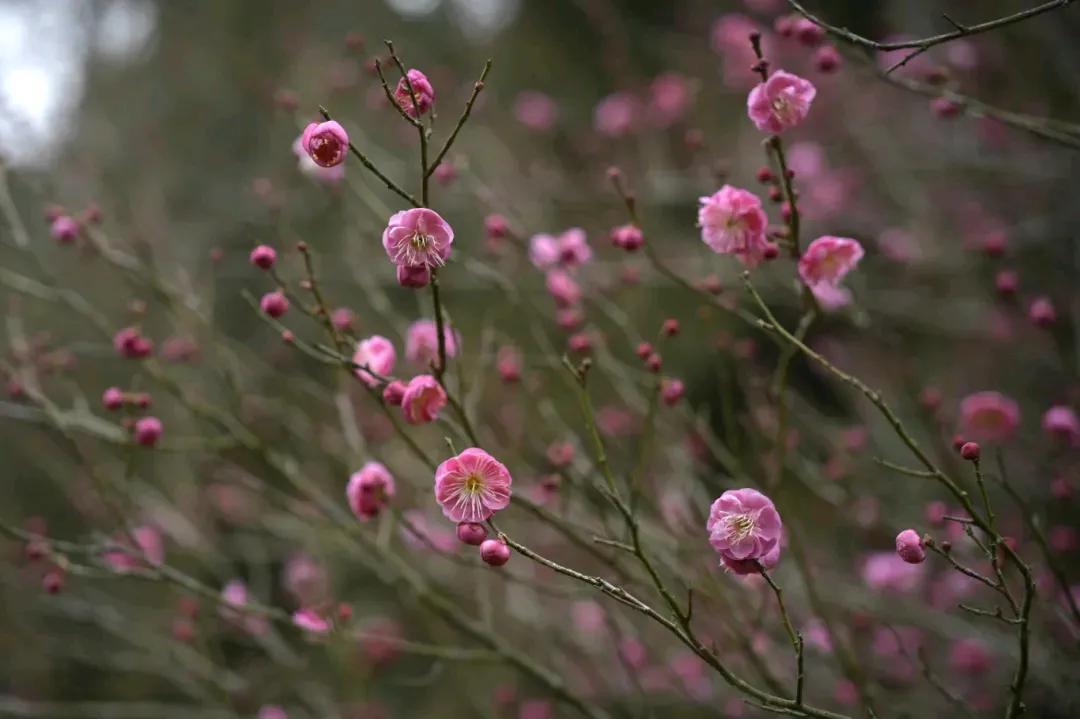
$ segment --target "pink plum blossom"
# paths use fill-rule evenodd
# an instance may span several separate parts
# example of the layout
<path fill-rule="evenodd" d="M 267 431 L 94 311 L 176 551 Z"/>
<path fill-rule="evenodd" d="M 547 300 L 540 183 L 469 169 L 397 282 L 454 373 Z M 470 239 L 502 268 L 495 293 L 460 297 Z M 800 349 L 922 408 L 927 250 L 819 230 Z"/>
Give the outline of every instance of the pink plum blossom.
<path fill-rule="evenodd" d="M 911 564 L 917 564 L 924 561 L 926 554 L 922 545 L 922 541 L 918 533 L 912 529 L 906 529 L 899 533 L 896 538 L 895 543 L 897 555 L 904 561 Z"/>
<path fill-rule="evenodd" d="M 651 122 L 658 127 L 667 127 L 683 119 L 691 107 L 694 97 L 694 87 L 685 77 L 679 74 L 669 72 L 660 75 L 653 79 L 649 87 L 649 114 Z"/>
<path fill-rule="evenodd" d="M 297 158 L 298 168 L 302 174 L 316 181 L 328 184 L 334 184 L 339 182 L 345 177 L 345 166 L 343 162 L 329 167 L 321 165 L 315 161 L 305 148 L 303 141 L 303 133 L 295 139 L 292 148 L 293 153 Z"/>
<path fill-rule="evenodd" d="M 440 464 L 435 473 L 435 496 L 445 516 L 453 522 L 483 522 L 495 512 L 506 508 L 510 501 L 512 478 L 507 468 L 484 450 L 476 448 L 470 448 Z"/>
<path fill-rule="evenodd" d="M 569 273 L 555 268 L 546 274 L 546 288 L 560 307 L 567 308 L 575 306 L 580 302 L 582 293 L 579 285 Z"/>
<path fill-rule="evenodd" d="M 878 552 L 870 555 L 863 562 L 861 575 L 867 586 L 876 591 L 912 592 L 919 584 L 922 577 L 922 566 L 905 562 L 893 552 Z"/>
<path fill-rule="evenodd" d="M 452 227 L 436 212 L 427 208 L 413 208 L 393 214 L 390 218 L 382 236 L 382 242 L 387 255 L 395 265 L 410 267 L 439 267 L 445 264 L 450 255 L 454 234 Z"/>
<path fill-rule="evenodd" d="M 757 85 L 748 96 L 747 105 L 750 118 L 760 131 L 774 134 L 778 134 L 799 124 L 805 119 L 816 94 L 816 88 L 811 82 L 793 74 L 780 70 L 771 75 L 766 81 Z"/>
<path fill-rule="evenodd" d="M 385 376 L 392 372 L 396 363 L 396 351 L 391 341 L 381 335 L 374 335 L 359 342 L 352 359 L 353 363 L 358 366 L 354 371 L 357 377 L 371 388 L 377 386 L 382 382 L 377 377 L 359 367 L 366 367 L 378 375 Z"/>
<path fill-rule="evenodd" d="M 430 82 L 424 73 L 416 69 L 409 69 L 404 77 L 400 78 L 394 91 L 395 100 L 401 109 L 412 118 L 416 118 L 428 112 L 431 108 L 435 99 L 435 92 Z"/>
<path fill-rule="evenodd" d="M 514 113 L 516 120 L 529 129 L 538 132 L 544 132 L 550 130 L 555 124 L 558 118 L 558 107 L 553 99 L 545 93 L 534 91 L 523 91 L 516 97 L 514 105 Z"/>
<path fill-rule="evenodd" d="M 351 510 L 358 519 L 365 521 L 378 515 L 395 495 L 395 483 L 393 477 L 387 468 L 379 462 L 369 461 L 358 471 L 351 475 L 346 490 L 346 495 Z"/>
<path fill-rule="evenodd" d="M 337 166 L 343 163 L 349 148 L 349 138 L 347 133 L 339 123 L 331 120 L 320 123 L 311 123 L 304 130 L 300 138 L 301 146 L 315 163 L 326 168 Z"/>
<path fill-rule="evenodd" d="M 312 634 L 320 635 L 329 633 L 331 626 L 329 621 L 325 618 L 319 615 L 315 610 L 309 609 L 300 609 L 293 613 L 292 617 L 294 625 L 303 630 Z"/>
<path fill-rule="evenodd" d="M 406 422 L 413 424 L 420 424 L 430 422 L 437 418 L 440 411 L 445 405 L 447 401 L 446 391 L 432 375 L 420 375 L 411 379 L 407 385 L 403 394 L 401 406 Z"/>
<path fill-rule="evenodd" d="M 161 534 L 152 526 L 144 525 L 135 528 L 130 532 L 137 546 L 132 547 L 132 538 L 123 533 L 113 540 L 120 548 L 108 551 L 102 557 L 112 570 L 119 573 L 128 572 L 148 565 L 153 566 L 159 566 L 164 563 L 165 552 Z"/>
<path fill-rule="evenodd" d="M 415 322 L 410 326 L 407 332 L 405 353 L 408 360 L 425 366 L 438 359 L 438 336 L 437 323 L 433 320 L 423 319 Z M 448 325 L 444 325 L 443 330 L 445 352 L 447 357 L 454 357 L 457 352 L 456 334 Z"/>
<path fill-rule="evenodd" d="M 710 543 L 729 569 L 739 574 L 755 572 L 757 562 L 776 564 L 779 556 L 779 544 L 782 531 L 782 522 L 771 500 L 763 494 L 751 488 L 727 490 L 712 504 L 706 526 Z"/>
<path fill-rule="evenodd" d="M 860 243 L 853 239 L 830 236 L 823 236 L 816 239 L 808 245 L 799 260 L 798 269 L 800 276 L 808 287 L 814 288 L 824 285 L 836 288 L 848 272 L 855 267 L 864 255 L 864 251 Z"/>
<path fill-rule="evenodd" d="M 610 94 L 601 100 L 597 105 L 594 112 L 594 126 L 597 132 L 611 138 L 618 138 L 628 135 L 636 129 L 638 118 L 640 114 L 640 103 L 633 95 L 623 92 Z"/>
<path fill-rule="evenodd" d="M 1018 404 L 1013 400 L 996 391 L 984 391 L 966 396 L 960 403 L 960 422 L 961 432 L 964 438 L 978 441 L 999 442 L 1007 440 L 1015 433 L 1020 421 L 1020 412 Z"/>
<path fill-rule="evenodd" d="M 1042 428 L 1049 435 L 1063 439 L 1074 446 L 1080 444 L 1080 420 L 1070 406 L 1058 405 L 1048 409 L 1042 417 Z"/>
<path fill-rule="evenodd" d="M 573 268 L 580 266 L 588 262 L 592 257 L 592 250 L 588 243 L 585 231 L 577 227 L 573 227 L 556 236 L 542 233 L 533 236 L 529 243 L 529 258 L 538 269 L 545 270 L 558 266 Z"/>
<path fill-rule="evenodd" d="M 769 243 L 766 236 L 768 220 L 758 197 L 749 191 L 728 185 L 724 186 L 711 196 L 701 197 L 698 213 L 698 225 L 701 229 L 702 240 L 715 252 L 723 254 L 734 254 L 746 267 L 754 268 L 764 259 Z"/>

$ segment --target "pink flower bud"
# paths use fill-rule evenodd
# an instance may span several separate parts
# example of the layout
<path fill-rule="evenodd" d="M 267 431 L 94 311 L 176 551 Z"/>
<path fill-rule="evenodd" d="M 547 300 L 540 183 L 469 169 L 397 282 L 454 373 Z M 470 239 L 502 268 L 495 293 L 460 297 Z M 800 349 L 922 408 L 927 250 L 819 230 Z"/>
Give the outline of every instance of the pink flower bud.
<path fill-rule="evenodd" d="M 1016 273 L 1010 270 L 1003 270 L 998 272 L 995 278 L 995 287 L 997 292 L 1003 296 L 1012 296 L 1017 292 L 1019 283 L 1018 277 Z"/>
<path fill-rule="evenodd" d="M 398 265 L 396 269 L 396 276 L 399 285 L 403 287 L 417 289 L 425 287 L 430 283 L 431 277 L 431 273 L 429 267 L 425 265 L 413 266 Z"/>
<path fill-rule="evenodd" d="M 974 461 L 980 459 L 981 451 L 980 445 L 975 442 L 965 442 L 960 448 L 960 453 L 962 458 L 969 461 Z"/>
<path fill-rule="evenodd" d="M 50 233 L 53 238 L 62 244 L 69 244 L 77 238 L 80 229 L 77 221 L 67 215 L 60 215 L 51 222 Z"/>
<path fill-rule="evenodd" d="M 824 74 L 830 74 L 837 71 L 840 67 L 842 63 L 842 59 L 836 48 L 831 45 L 826 45 L 821 47 L 815 52 L 813 60 L 815 68 L 820 72 Z"/>
<path fill-rule="evenodd" d="M 817 24 L 805 17 L 801 17 L 794 22 L 793 32 L 797 39 L 803 44 L 807 46 L 816 46 L 824 37 L 825 33 L 824 29 Z"/>
<path fill-rule="evenodd" d="M 640 359 L 645 360 L 654 352 L 653 346 L 647 342 L 640 342 L 636 349 L 635 353 Z"/>
<path fill-rule="evenodd" d="M 482 524 L 473 522 L 462 522 L 458 524 L 456 533 L 459 540 L 467 545 L 477 546 L 481 545 L 487 538 L 488 531 Z"/>
<path fill-rule="evenodd" d="M 163 432 L 163 424 L 158 418 L 151 416 L 143 417 L 136 421 L 134 428 L 134 438 L 137 443 L 143 446 L 152 447 L 157 443 Z"/>
<path fill-rule="evenodd" d="M 916 531 L 912 529 L 908 529 L 899 533 L 896 538 L 896 551 L 899 557 L 904 561 L 911 564 L 917 564 L 925 561 L 925 551 L 923 548 L 921 539 Z"/>
<path fill-rule="evenodd" d="M 265 245 L 259 245 L 251 251 L 249 258 L 251 264 L 263 270 L 267 270 L 273 267 L 277 258 L 277 253 L 272 247 Z"/>
<path fill-rule="evenodd" d="M 1032 323 L 1039 327 L 1044 328 L 1051 326 L 1056 322 L 1056 311 L 1050 299 L 1044 296 L 1040 296 L 1035 299 L 1029 307 L 1028 315 Z"/>
<path fill-rule="evenodd" d="M 662 382 L 661 389 L 661 397 L 663 402 L 668 406 L 674 406 L 683 398 L 685 390 L 684 384 L 681 380 L 665 378 Z"/>
<path fill-rule="evenodd" d="M 663 322 L 661 330 L 662 334 L 668 337 L 672 337 L 678 334 L 680 327 L 678 320 L 670 317 Z"/>
<path fill-rule="evenodd" d="M 662 367 L 662 357 L 657 353 L 653 353 L 646 358 L 645 363 L 646 368 L 651 372 L 656 373 L 660 371 Z"/>
<path fill-rule="evenodd" d="M 62 570 L 55 568 L 46 572 L 42 578 L 42 587 L 47 593 L 55 595 L 62 591 L 64 583 L 64 576 Z"/>
<path fill-rule="evenodd" d="M 398 380 L 394 380 L 387 384 L 383 392 L 383 400 L 389 405 L 396 406 L 400 406 L 403 398 L 406 386 L 404 383 Z"/>
<path fill-rule="evenodd" d="M 508 224 L 506 220 L 502 215 L 497 214 L 487 215 L 484 221 L 485 229 L 488 237 L 492 239 L 503 239 L 509 232 Z"/>
<path fill-rule="evenodd" d="M 506 564 L 510 558 L 510 550 L 506 543 L 497 539 L 486 539 L 480 546 L 480 552 L 482 560 L 491 566 L 499 567 Z"/>
<path fill-rule="evenodd" d="M 109 410 L 118 410 L 124 405 L 124 394 L 122 390 L 116 387 L 110 387 L 102 394 L 102 402 L 105 408 Z"/>
<path fill-rule="evenodd" d="M 153 351 L 153 342 L 141 335 L 138 329 L 130 326 L 121 330 L 114 335 L 113 342 L 114 347 L 121 356 L 131 359 L 137 359 L 149 356 Z"/>
<path fill-rule="evenodd" d="M 355 313 L 350 309 L 346 307 L 339 307 L 332 311 L 331 316 L 331 323 L 336 329 L 343 332 L 353 330 L 356 317 Z"/>
<path fill-rule="evenodd" d="M 937 117 L 943 119 L 951 119 L 960 115 L 963 110 L 963 105 L 957 101 L 947 97 L 942 96 L 933 99 L 930 104 L 931 112 Z"/>
<path fill-rule="evenodd" d="M 445 160 L 436 167 L 433 173 L 433 177 L 443 186 L 451 184 L 458 176 L 458 172 L 457 167 L 450 162 Z"/>
<path fill-rule="evenodd" d="M 644 237 L 640 228 L 632 224 L 627 224 L 612 229 L 610 233 L 610 238 L 613 245 L 629 252 L 635 251 L 643 245 L 644 241 Z"/>
<path fill-rule="evenodd" d="M 260 301 L 260 309 L 267 315 L 273 318 L 278 318 L 285 314 L 289 308 L 289 302 L 285 295 L 279 291 L 274 291 L 264 295 Z"/>

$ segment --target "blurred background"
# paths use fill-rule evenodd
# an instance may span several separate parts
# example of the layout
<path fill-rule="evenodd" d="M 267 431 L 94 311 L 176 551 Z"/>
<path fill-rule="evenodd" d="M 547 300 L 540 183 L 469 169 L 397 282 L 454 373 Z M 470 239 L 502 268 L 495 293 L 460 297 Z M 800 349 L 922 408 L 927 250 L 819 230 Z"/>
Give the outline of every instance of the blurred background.
<path fill-rule="evenodd" d="M 868 255 L 847 281 L 855 301 L 813 326 L 810 345 L 879 389 L 951 472 L 969 472 L 951 448 L 961 397 L 994 389 L 1020 402 L 1021 428 L 999 454 L 1028 511 L 995 488 L 1003 530 L 1029 552 L 1045 584 L 1037 622 L 1029 716 L 1076 717 L 1079 625 L 1063 606 L 1061 586 L 1080 583 L 1076 446 L 1043 430 L 1046 409 L 1079 404 L 1080 250 L 1080 139 L 1061 123 L 1080 123 L 1080 10 L 1072 7 L 929 50 L 885 80 L 879 72 L 897 60 L 839 46 L 832 66 L 827 39 L 780 36 L 773 27 L 791 9 L 782 0 L 379 0 L 160 2 L 145 0 L 0 0 L 0 300 L 6 318 L 0 353 L 9 396 L 0 404 L 0 517 L 6 525 L 83 543 L 116 533 L 101 481 L 132 520 L 156 528 L 169 560 L 216 591 L 240 577 L 260 602 L 280 608 L 348 602 L 363 638 L 310 642 L 286 622 L 264 632 L 238 631 L 207 597 L 164 583 L 71 574 L 62 593 L 48 597 L 22 543 L 5 541 L 0 608 L 0 717 L 245 717 L 279 704 L 290 717 L 484 716 L 529 719 L 576 716 L 550 689 L 505 664 L 405 651 L 397 640 L 476 650 L 425 604 L 408 568 L 464 613 L 554 670 L 577 691 L 620 717 L 764 716 L 657 628 L 519 557 L 498 576 L 457 543 L 430 496 L 430 476 L 357 384 L 286 346 L 247 301 L 274 287 L 247 259 L 255 244 L 276 246 L 288 282 L 304 277 L 296 242 L 309 244 L 331 306 L 350 309 L 355 337 L 384 334 L 401 347 L 411 322 L 431 315 L 428 294 L 398 288 L 378 238 L 400 201 L 350 157 L 342 175 L 314 169 L 293 143 L 323 105 L 374 163 L 413 192 L 418 185 L 415 134 L 388 104 L 371 65 L 392 38 L 407 67 L 422 68 L 436 89 L 436 139 L 452 128 L 487 57 L 495 63 L 471 118 L 432 183 L 433 206 L 456 228 L 455 259 L 442 275 L 448 310 L 463 341 L 459 381 L 486 447 L 512 469 L 516 491 L 588 531 L 598 510 L 579 414 L 558 356 L 588 345 L 598 365 L 592 387 L 616 467 L 644 467 L 650 538 L 668 573 L 699 592 L 701 626 L 750 677 L 788 671 L 786 639 L 760 586 L 743 586 L 717 569 L 702 527 L 709 502 L 728 486 L 764 486 L 779 412 L 767 390 L 780 352 L 769 339 L 723 310 L 748 305 L 734 261 L 708 253 L 695 226 L 698 199 L 729 183 L 768 195 L 755 178 L 767 155 L 744 107 L 754 59 L 745 36 L 759 28 L 769 60 L 819 86 L 811 117 L 785 140 L 801 197 L 804 242 L 825 233 L 859 239 Z M 786 562 L 777 570 L 807 636 L 831 613 L 830 639 L 813 644 L 808 696 L 820 705 L 856 713 L 863 684 L 908 716 L 942 716 L 952 705 L 920 676 L 927 662 L 974 715 L 999 711 L 1017 651 L 1011 630 L 955 610 L 957 601 L 980 595 L 941 566 L 908 581 L 877 583 L 865 570 L 872 552 L 889 552 L 898 529 L 924 529 L 938 489 L 882 468 L 874 457 L 908 463 L 896 435 L 860 397 L 799 358 L 790 366 L 791 451 L 770 494 L 805 540 L 803 572 Z M 1023 10 L 1014 0 L 817 0 L 806 5 L 830 22 L 874 39 L 922 37 L 949 30 L 942 13 L 967 24 Z M 386 462 L 398 479 L 394 511 L 369 528 L 379 552 L 358 556 L 287 483 L 293 473 L 337 501 L 349 473 L 371 458 Z M 521 246 L 532 234 L 584 227 L 597 256 L 583 274 L 585 316 L 568 331 Z M 118 420 L 100 408 L 100 392 L 112 385 L 150 392 L 169 446 L 131 455 Z M 645 374 L 632 350 L 673 316 L 683 329 L 664 349 L 664 374 L 686 382 L 686 401 L 653 420 Z M 615 165 L 637 197 L 647 242 L 703 298 L 606 239 L 628 217 L 606 174 Z M 607 568 L 530 511 L 513 507 L 501 526 L 570 565 L 601 573 Z M 801 311 L 792 262 L 767 264 L 754 278 L 781 321 L 794 328 Z M 132 324 L 156 341 L 155 359 L 143 369 L 117 358 L 110 335 Z M 48 213 L 58 206 L 85 228 L 75 244 L 51 240 Z M 495 369 L 506 346 L 523 356 L 523 382 L 502 384 Z M 432 456 L 445 457 L 443 426 L 416 432 Z M 318 338 L 319 326 L 294 312 L 282 320 L 301 338 Z M 1037 517 L 1060 577 L 1043 558 L 1024 513 Z M 510 237 L 490 238 L 484 218 L 504 216 Z M 577 450 L 569 464 L 553 460 L 549 448 L 567 441 Z M 240 426 L 260 439 L 256 453 L 227 428 Z M 649 422 L 651 455 L 639 458 Z"/>

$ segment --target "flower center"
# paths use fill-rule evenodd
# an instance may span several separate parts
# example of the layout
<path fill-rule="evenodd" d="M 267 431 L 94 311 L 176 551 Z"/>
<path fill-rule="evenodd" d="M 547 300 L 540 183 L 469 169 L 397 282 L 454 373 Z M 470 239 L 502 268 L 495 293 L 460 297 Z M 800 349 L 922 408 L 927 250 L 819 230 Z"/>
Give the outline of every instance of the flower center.
<path fill-rule="evenodd" d="M 464 490 L 467 494 L 477 494 L 481 492 L 483 488 L 483 480 L 478 474 L 469 474 L 465 479 L 463 486 Z"/>
<path fill-rule="evenodd" d="M 771 104 L 774 113 L 781 121 L 786 122 L 793 120 L 794 108 L 786 95 L 782 94 L 774 99 Z"/>
<path fill-rule="evenodd" d="M 318 163 L 327 166 L 331 166 L 337 162 L 341 152 L 341 144 L 334 136 L 319 136 L 312 139 L 310 143 L 311 154 Z"/>
<path fill-rule="evenodd" d="M 755 525 L 753 516 L 749 514 L 739 514 L 735 515 L 730 515 L 727 519 L 727 526 L 730 533 L 737 540 L 741 540 L 747 537 L 753 532 Z"/>
<path fill-rule="evenodd" d="M 428 248 L 433 242 L 431 237 L 418 232 L 415 232 L 410 239 L 410 242 L 413 248 L 419 251 L 422 251 Z"/>

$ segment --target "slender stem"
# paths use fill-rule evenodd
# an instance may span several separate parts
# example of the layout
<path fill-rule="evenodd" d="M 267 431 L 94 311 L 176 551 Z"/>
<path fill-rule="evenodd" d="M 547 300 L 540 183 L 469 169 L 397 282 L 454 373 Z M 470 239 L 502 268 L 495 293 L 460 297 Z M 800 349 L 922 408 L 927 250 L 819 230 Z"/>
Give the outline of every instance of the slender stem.
<path fill-rule="evenodd" d="M 387 188 L 409 203 L 413 207 L 420 207 L 421 203 L 413 196 L 402 188 L 387 176 L 362 152 L 350 140 L 349 147 L 350 151 L 356 156 L 363 166 L 371 172 L 384 183 Z M 328 121 L 332 119 L 331 115 L 324 107 L 320 106 L 319 110 L 322 116 Z"/>
<path fill-rule="evenodd" d="M 758 571 L 768 584 L 775 595 L 784 626 L 791 642 L 796 656 L 796 681 L 795 700 L 796 708 L 802 704 L 805 675 L 804 670 L 804 643 L 801 634 L 794 629 L 783 599 L 783 592 L 763 566 L 758 562 Z"/>
<path fill-rule="evenodd" d="M 427 175 L 431 175 L 440 164 L 454 143 L 460 131 L 468 119 L 474 105 L 480 93 L 484 89 L 486 78 L 492 66 L 493 60 L 488 59 L 485 63 L 479 78 L 474 85 L 473 90 L 457 123 L 427 170 Z"/>
<path fill-rule="evenodd" d="M 831 25 L 819 17 L 812 14 L 797 0 L 788 0 L 791 7 L 829 33 L 852 44 L 878 51 L 889 51 L 905 49 L 922 50 L 960 38 L 985 32 L 1034 17 L 1043 13 L 1062 8 L 1072 3 L 1074 0 L 1053 0 L 1032 8 L 1007 16 L 972 25 L 961 25 L 945 15 L 945 19 L 956 28 L 949 32 L 919 39 L 891 42 L 878 42 L 859 35 L 849 30 Z"/>

